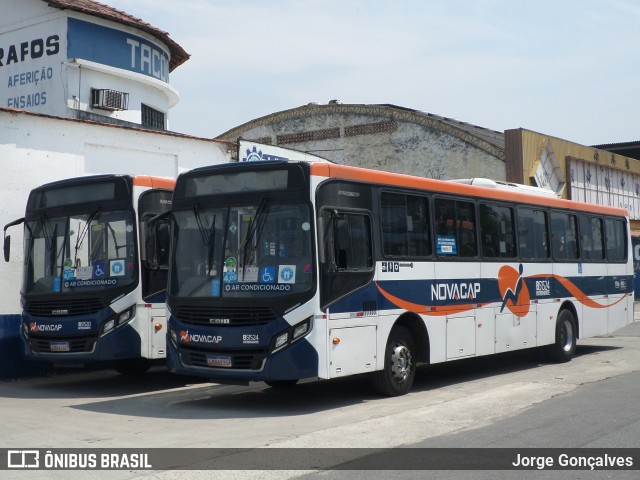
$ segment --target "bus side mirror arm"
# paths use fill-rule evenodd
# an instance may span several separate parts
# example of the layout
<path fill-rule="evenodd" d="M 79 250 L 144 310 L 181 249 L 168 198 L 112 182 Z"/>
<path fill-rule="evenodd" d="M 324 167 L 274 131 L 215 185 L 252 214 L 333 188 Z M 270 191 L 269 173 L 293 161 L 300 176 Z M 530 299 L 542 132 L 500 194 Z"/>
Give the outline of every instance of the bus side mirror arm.
<path fill-rule="evenodd" d="M 147 228 L 151 228 L 159 221 L 169 217 L 171 215 L 171 211 L 167 209 L 167 211 L 161 213 L 150 218 L 145 222 L 147 226 Z"/>
<path fill-rule="evenodd" d="M 7 224 L 4 227 L 4 240 L 3 249 L 5 262 L 9 262 L 10 256 L 11 236 L 6 234 L 7 229 L 13 226 L 21 224 L 25 221 L 25 218 L 23 217 Z"/>

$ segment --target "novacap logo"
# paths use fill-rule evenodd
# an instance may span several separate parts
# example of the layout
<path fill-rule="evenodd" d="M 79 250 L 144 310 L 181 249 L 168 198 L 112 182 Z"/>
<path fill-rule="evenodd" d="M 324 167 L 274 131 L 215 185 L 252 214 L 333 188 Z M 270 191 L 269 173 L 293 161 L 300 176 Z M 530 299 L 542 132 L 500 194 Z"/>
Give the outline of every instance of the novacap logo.
<path fill-rule="evenodd" d="M 189 331 L 180 331 L 180 340 L 186 343 L 194 342 L 197 343 L 220 343 L 222 340 L 222 336 L 207 335 L 197 334 L 190 334 Z"/>
<path fill-rule="evenodd" d="M 60 331 L 62 328 L 62 324 L 55 324 L 51 325 L 43 324 L 38 325 L 36 322 L 30 322 L 29 327 L 30 331 L 35 333 L 43 331 L 56 332 Z"/>
<path fill-rule="evenodd" d="M 530 294 L 523 277 L 523 265 L 521 264 L 517 272 L 512 266 L 504 266 L 500 268 L 498 275 L 498 287 L 503 300 L 500 312 L 502 312 L 506 306 L 510 312 L 519 317 L 524 317 L 529 313 L 530 305 Z"/>

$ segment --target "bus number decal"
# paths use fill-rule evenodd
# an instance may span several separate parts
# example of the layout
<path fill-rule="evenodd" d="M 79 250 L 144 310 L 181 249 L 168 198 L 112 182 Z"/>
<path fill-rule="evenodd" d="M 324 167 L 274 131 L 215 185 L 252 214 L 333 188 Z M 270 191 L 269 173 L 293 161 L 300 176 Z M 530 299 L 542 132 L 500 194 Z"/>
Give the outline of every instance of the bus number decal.
<path fill-rule="evenodd" d="M 382 262 L 382 272 L 386 273 L 387 272 L 392 272 L 396 273 L 400 271 L 400 266 L 399 262 Z"/>

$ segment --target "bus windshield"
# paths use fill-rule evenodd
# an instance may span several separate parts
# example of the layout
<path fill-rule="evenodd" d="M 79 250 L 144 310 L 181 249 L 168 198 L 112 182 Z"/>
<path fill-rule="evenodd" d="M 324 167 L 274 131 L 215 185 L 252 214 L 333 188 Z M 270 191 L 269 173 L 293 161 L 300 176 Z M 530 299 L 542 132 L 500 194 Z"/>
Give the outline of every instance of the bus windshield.
<path fill-rule="evenodd" d="M 268 297 L 306 292 L 313 287 L 312 248 L 312 236 L 309 206 L 302 204 L 272 204 L 266 196 L 252 205 L 216 208 L 200 208 L 197 204 L 190 210 L 174 211 L 173 245 L 174 249 L 172 274 L 169 284 L 169 294 L 180 297 L 223 297 L 227 298 Z"/>
<path fill-rule="evenodd" d="M 33 295 L 70 292 L 79 293 L 125 286 L 134 282 L 137 277 L 135 238 L 133 214 L 127 210 L 122 210 L 103 212 L 96 206 L 91 212 L 64 216 L 49 217 L 42 215 L 27 221 L 25 244 L 25 264 L 24 293 Z"/>

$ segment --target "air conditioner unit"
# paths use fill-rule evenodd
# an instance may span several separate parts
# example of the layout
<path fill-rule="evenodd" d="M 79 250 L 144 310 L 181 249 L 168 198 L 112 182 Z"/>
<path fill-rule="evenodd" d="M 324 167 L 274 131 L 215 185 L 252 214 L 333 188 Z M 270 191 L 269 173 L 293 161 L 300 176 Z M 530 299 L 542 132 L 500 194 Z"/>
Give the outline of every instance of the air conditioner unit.
<path fill-rule="evenodd" d="M 122 92 L 108 89 L 95 89 L 91 88 L 91 97 L 92 107 L 106 110 L 115 111 L 127 110 L 128 108 L 129 93 Z"/>

